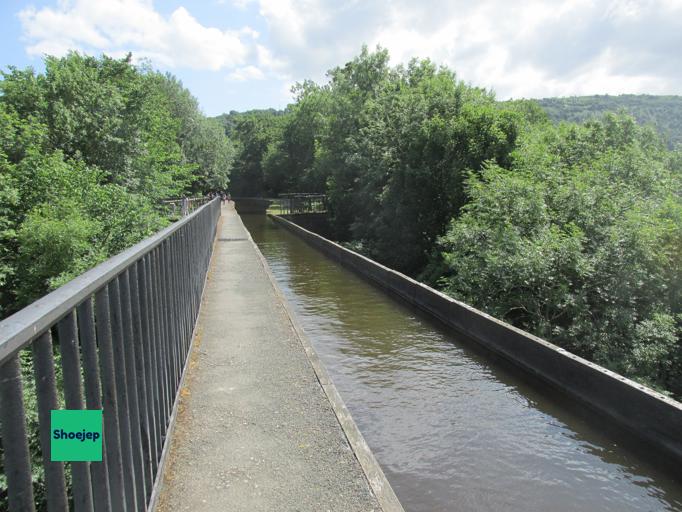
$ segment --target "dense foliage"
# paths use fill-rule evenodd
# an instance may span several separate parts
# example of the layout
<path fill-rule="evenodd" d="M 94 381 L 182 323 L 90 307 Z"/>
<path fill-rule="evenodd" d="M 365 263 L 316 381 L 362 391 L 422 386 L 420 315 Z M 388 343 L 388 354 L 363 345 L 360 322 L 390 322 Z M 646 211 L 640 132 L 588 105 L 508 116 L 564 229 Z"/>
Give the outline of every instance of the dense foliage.
<path fill-rule="evenodd" d="M 233 149 L 218 122 L 204 118 L 195 99 L 173 77 L 160 74 L 145 67 L 133 67 L 129 59 L 92 58 L 73 53 L 62 59 L 46 57 L 44 74 L 12 68 L 0 80 L 0 266 L 0 317 L 20 308 L 53 288 L 159 229 L 166 221 L 158 206 L 163 199 L 227 186 Z"/>
<path fill-rule="evenodd" d="M 607 113 L 613 113 L 623 111 L 633 116 L 640 124 L 654 126 L 671 148 L 682 143 L 682 96 L 623 95 L 614 96 L 606 95 L 557 98 L 550 98 L 537 100 L 553 121 L 584 122 Z"/>
<path fill-rule="evenodd" d="M 162 228 L 169 221 L 160 201 L 164 199 L 227 187 L 233 149 L 220 123 L 204 118 L 191 94 L 173 77 L 155 72 L 146 66 L 134 67 L 128 59 L 94 58 L 73 53 L 63 58 L 45 57 L 45 73 L 9 68 L 0 81 L 0 318 L 10 314 L 100 262 Z M 30 445 L 34 462 L 34 484 L 40 509 L 43 505 L 44 492 L 30 351 L 21 352 Z M 6 509 L 6 479 L 0 469 L 0 510 Z"/>
<path fill-rule="evenodd" d="M 456 297 L 594 361 L 677 397 L 682 396 L 682 303 L 680 278 L 682 246 L 682 154 L 671 151 L 653 130 L 639 125 L 625 113 L 610 114 L 582 123 L 553 124 L 535 101 L 496 102 L 491 92 L 459 82 L 453 72 L 423 60 L 391 68 L 386 50 L 364 51 L 345 66 L 330 70 L 327 85 L 305 82 L 295 86 L 296 100 L 285 112 L 264 111 L 228 116 L 225 125 L 237 141 L 233 187 L 249 195 L 276 195 L 283 192 L 320 192 L 329 195 L 330 218 L 336 238 L 389 266 L 416 276 Z M 670 117 L 669 127 L 681 119 Z"/>
<path fill-rule="evenodd" d="M 284 112 L 271 109 L 266 110 L 253 110 L 246 113 L 239 113 L 234 111 L 214 118 L 220 123 L 228 137 L 235 143 L 235 154 L 231 178 L 231 194 L 237 197 L 248 197 L 266 195 L 275 195 L 285 189 L 272 182 L 275 180 L 264 178 L 264 159 L 271 141 L 281 138 L 281 129 Z"/>
<path fill-rule="evenodd" d="M 609 368 L 653 386 L 682 395 L 681 305 L 682 279 L 682 170 L 679 159 L 665 150 L 652 132 L 637 127 L 632 118 L 611 116 L 582 125 L 538 126 L 522 134 L 508 169 L 489 162 L 481 174 L 471 174 L 467 180 L 469 200 L 461 215 L 454 219 L 439 244 L 446 269 L 440 283 L 448 293 Z"/>

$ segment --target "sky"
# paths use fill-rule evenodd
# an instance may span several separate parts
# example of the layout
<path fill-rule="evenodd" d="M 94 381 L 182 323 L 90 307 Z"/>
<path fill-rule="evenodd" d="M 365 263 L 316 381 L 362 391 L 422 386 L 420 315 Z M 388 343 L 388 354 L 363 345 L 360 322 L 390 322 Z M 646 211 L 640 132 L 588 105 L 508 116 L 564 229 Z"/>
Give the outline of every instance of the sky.
<path fill-rule="evenodd" d="M 493 90 L 499 99 L 625 93 L 682 94 L 682 0 L 476 0 L 389 0 L 45 0 L 32 2 L 5 0 L 0 1 L 0 70 L 9 66 L 42 68 L 42 55 L 63 55 L 70 50 L 96 55 L 124 56 L 131 51 L 135 61 L 149 59 L 155 68 L 175 74 L 197 98 L 206 115 L 257 108 L 282 108 L 292 101 L 290 89 L 297 82 L 308 78 L 323 84 L 327 70 L 345 63 L 359 53 L 363 44 L 388 48 L 393 64 L 406 63 L 412 58 L 428 58 L 455 71 L 460 80 Z"/>

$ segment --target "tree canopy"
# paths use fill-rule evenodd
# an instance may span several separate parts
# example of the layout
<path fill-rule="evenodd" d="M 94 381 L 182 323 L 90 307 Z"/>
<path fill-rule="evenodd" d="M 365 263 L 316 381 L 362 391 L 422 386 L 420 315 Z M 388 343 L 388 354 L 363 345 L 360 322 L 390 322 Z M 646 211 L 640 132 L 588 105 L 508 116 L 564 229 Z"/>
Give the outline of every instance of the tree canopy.
<path fill-rule="evenodd" d="M 637 127 L 631 117 L 608 115 L 602 120 L 581 125 L 540 126 L 523 133 L 508 169 L 489 162 L 481 174 L 470 174 L 466 183 L 469 199 L 460 216 L 454 218 L 437 244 L 445 264 L 439 283 L 446 292 L 602 365 L 654 387 L 682 395 L 682 353 L 680 343 L 682 224 L 682 176 L 678 158 L 666 151 L 651 131 Z"/>
<path fill-rule="evenodd" d="M 670 149 L 668 140 L 624 112 L 602 115 L 613 104 L 611 96 L 577 102 L 580 123 L 550 121 L 569 100 L 497 102 L 492 92 L 461 82 L 453 72 L 428 60 L 414 60 L 405 66 L 390 66 L 387 50 L 365 48 L 352 61 L 329 71 L 326 85 L 307 81 L 295 86 L 295 101 L 284 112 L 260 111 L 230 117 L 229 130 L 237 141 L 233 185 L 248 195 L 272 195 L 287 192 L 315 192 L 328 194 L 330 219 L 336 239 L 387 265 L 421 279 L 447 293 L 607 367 L 678 397 L 682 395 L 682 299 L 680 295 L 680 255 L 682 251 L 682 153 Z M 618 97 L 629 104 L 667 105 L 668 99 Z M 657 121 L 652 126 L 674 126 Z"/>
<path fill-rule="evenodd" d="M 168 198 L 226 188 L 234 149 L 219 123 L 202 115 L 195 98 L 173 77 L 153 71 L 148 65 L 132 66 L 130 57 L 116 60 L 105 56 L 98 58 L 71 53 L 64 58 L 46 57 L 44 73 L 10 67 L 0 81 L 0 258 L 0 318 L 34 300 L 46 292 L 156 231 L 167 222 L 159 201 Z"/>

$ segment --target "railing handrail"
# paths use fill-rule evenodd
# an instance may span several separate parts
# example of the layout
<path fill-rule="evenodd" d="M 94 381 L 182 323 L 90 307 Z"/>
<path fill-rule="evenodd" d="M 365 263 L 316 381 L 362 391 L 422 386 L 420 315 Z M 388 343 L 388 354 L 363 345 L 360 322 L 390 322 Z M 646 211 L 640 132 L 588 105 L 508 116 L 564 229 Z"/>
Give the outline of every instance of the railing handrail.
<path fill-rule="evenodd" d="M 184 200 L 193 201 L 205 199 L 207 200 L 207 202 L 211 200 L 206 197 L 207 196 L 196 196 L 192 197 L 186 197 L 171 199 L 166 199 L 159 201 L 162 203 L 173 203 L 180 202 Z"/>
<path fill-rule="evenodd" d="M 34 302 L 0 322 L 0 365 L 17 352 L 29 344 L 35 337 L 58 321 L 87 297 L 93 294 L 132 264 L 155 248 L 176 231 L 189 222 L 211 203 L 210 201 L 190 214 L 157 233 L 103 262 Z"/>
<path fill-rule="evenodd" d="M 326 194 L 322 193 L 282 193 L 278 195 L 280 196 L 278 197 L 301 197 L 305 198 L 316 197 L 326 197 Z"/>

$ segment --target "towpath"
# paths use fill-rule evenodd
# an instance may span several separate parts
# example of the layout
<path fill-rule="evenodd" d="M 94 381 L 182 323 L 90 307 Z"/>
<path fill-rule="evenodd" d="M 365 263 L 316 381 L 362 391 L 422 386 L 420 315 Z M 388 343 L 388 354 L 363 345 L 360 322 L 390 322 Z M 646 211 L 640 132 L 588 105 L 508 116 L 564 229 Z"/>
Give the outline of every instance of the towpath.
<path fill-rule="evenodd" d="M 302 340 L 255 245 L 232 207 L 224 207 L 188 370 L 181 390 L 177 417 L 167 458 L 156 509 L 163 512 L 178 511 L 378 511 L 382 509 L 374 492 L 349 440 L 353 438 L 337 419 L 338 405 L 333 406 L 316 372 L 318 362 Z"/>

